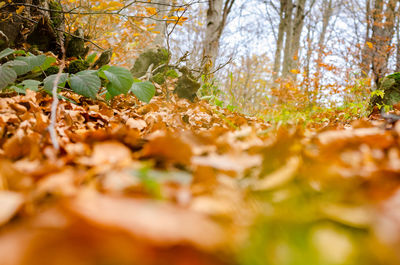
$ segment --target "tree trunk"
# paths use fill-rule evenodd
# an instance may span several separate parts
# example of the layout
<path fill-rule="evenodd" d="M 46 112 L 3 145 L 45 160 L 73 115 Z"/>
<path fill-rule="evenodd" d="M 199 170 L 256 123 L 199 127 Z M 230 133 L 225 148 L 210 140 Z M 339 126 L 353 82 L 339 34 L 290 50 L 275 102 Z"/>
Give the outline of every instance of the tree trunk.
<path fill-rule="evenodd" d="M 206 23 L 206 32 L 204 41 L 203 46 L 203 54 L 202 67 L 205 74 L 209 73 L 214 66 L 217 57 L 219 52 L 219 48 L 220 40 L 222 33 L 226 24 L 227 18 L 235 1 L 236 0 L 208 0 L 208 7 Z"/>
<path fill-rule="evenodd" d="M 285 13 L 285 38 L 284 57 L 283 61 L 282 78 L 286 78 L 290 70 L 291 50 L 292 46 L 293 30 L 293 21 L 292 17 L 293 11 L 293 5 L 292 0 L 288 0 L 287 3 Z"/>
<path fill-rule="evenodd" d="M 317 64 L 316 67 L 316 77 L 314 87 L 314 91 L 313 100 L 314 104 L 316 102 L 316 98 L 319 92 L 320 83 L 321 77 L 322 79 L 321 72 L 321 65 L 323 62 L 323 56 L 324 52 L 326 35 L 331 16 L 333 11 L 332 0 L 328 0 L 328 3 L 323 12 L 323 22 L 321 32 L 319 37 L 318 46 Z"/>
<path fill-rule="evenodd" d="M 167 0 L 155 0 L 157 1 L 152 1 L 152 5 L 157 11 L 157 15 L 156 13 L 155 19 L 157 19 L 155 22 L 156 25 L 154 30 L 158 32 L 153 42 L 153 47 L 164 47 L 165 43 L 166 33 L 166 22 L 163 20 L 165 15 L 166 17 L 169 13 L 168 9 L 168 5 L 169 1 Z"/>
<path fill-rule="evenodd" d="M 390 46 L 394 33 L 394 14 L 397 0 L 388 0 L 385 6 L 384 0 L 375 0 L 375 6 L 372 15 L 373 19 L 372 34 L 373 53 L 372 54 L 372 66 L 373 76 L 376 86 L 379 86 L 379 80 L 387 74 L 388 69 L 387 69 L 390 52 Z"/>
<path fill-rule="evenodd" d="M 396 20 L 396 40 L 397 44 L 396 49 L 396 65 L 395 72 L 400 72 L 400 17 L 398 14 Z M 397 13 L 400 11 L 400 7 L 399 6 Z"/>
<path fill-rule="evenodd" d="M 281 55 L 283 46 L 284 34 L 286 29 L 285 28 L 285 13 L 287 2 L 289 0 L 280 0 L 280 19 L 276 47 L 274 60 L 273 73 L 273 80 L 277 79 L 279 75 L 281 66 Z"/>
<path fill-rule="evenodd" d="M 365 78 L 369 76 L 371 62 L 372 60 L 372 44 L 370 35 L 371 29 L 372 20 L 371 9 L 371 0 L 366 0 L 366 26 L 367 24 L 366 31 L 364 45 L 364 46 L 361 52 L 361 76 Z"/>
<path fill-rule="evenodd" d="M 8 46 L 11 48 L 18 48 L 27 42 L 33 47 L 45 52 L 50 51 L 60 56 L 64 39 L 63 35 L 64 27 L 64 21 L 61 4 L 54 0 L 21 0 L 19 1 L 13 1 L 7 4 L 1 9 L 0 14 L 1 21 L 0 24 L 0 30 L 8 39 Z M 20 8 L 24 9 L 20 13 Z"/>
<path fill-rule="evenodd" d="M 289 60 L 289 70 L 294 69 L 298 69 L 299 67 L 298 59 L 300 54 L 299 55 L 300 47 L 300 40 L 303 28 L 305 15 L 305 6 L 306 0 L 298 0 L 296 4 L 296 13 L 294 18 L 293 31 L 293 36 L 292 38 L 290 56 L 291 54 L 291 60 Z M 296 76 L 292 76 L 293 78 Z"/>

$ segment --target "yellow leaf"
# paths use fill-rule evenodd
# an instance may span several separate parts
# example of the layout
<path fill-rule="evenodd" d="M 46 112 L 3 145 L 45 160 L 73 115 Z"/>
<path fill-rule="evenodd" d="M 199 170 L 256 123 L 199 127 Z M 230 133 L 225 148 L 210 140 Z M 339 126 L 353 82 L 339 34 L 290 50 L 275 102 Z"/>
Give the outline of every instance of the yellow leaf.
<path fill-rule="evenodd" d="M 300 71 L 297 69 L 293 69 L 289 71 L 292 73 L 295 74 L 300 74 Z"/>
<path fill-rule="evenodd" d="M 373 43 L 372 43 L 368 41 L 367 40 L 366 44 L 371 50 L 373 47 Z"/>
<path fill-rule="evenodd" d="M 156 15 L 157 13 L 157 9 L 153 7 L 146 7 L 146 11 L 147 11 L 149 15 Z"/>
<path fill-rule="evenodd" d="M 16 10 L 16 14 L 21 14 L 25 7 L 26 6 L 21 6 Z"/>
<path fill-rule="evenodd" d="M 4 2 L 0 2 L 0 8 L 2 7 L 7 3 Z"/>
<path fill-rule="evenodd" d="M 181 12 L 186 10 L 186 8 L 182 7 L 175 9 L 176 12 Z"/>

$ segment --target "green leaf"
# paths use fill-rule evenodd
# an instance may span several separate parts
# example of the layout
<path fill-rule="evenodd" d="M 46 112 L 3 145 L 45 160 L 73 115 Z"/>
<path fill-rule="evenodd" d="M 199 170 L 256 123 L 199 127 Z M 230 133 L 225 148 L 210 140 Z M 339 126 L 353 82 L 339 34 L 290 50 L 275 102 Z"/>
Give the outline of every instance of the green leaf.
<path fill-rule="evenodd" d="M 94 99 L 95 99 L 98 92 L 101 86 L 101 82 L 100 78 L 89 71 L 84 71 L 78 73 L 74 75 L 71 75 L 69 79 L 69 83 L 72 90 L 78 94 Z"/>
<path fill-rule="evenodd" d="M 57 61 L 55 57 L 47 56 L 45 60 L 42 65 L 38 66 L 37 66 L 31 70 L 34 72 L 37 72 L 46 70 L 47 69 L 54 63 Z"/>
<path fill-rule="evenodd" d="M 11 67 L 7 66 L 0 66 L 0 90 L 1 90 L 8 86 L 9 84 L 14 83 L 17 77 L 17 75 L 16 73 Z"/>
<path fill-rule="evenodd" d="M 3 50 L 0 52 L 0 59 L 1 59 L 10 55 L 14 53 L 15 51 L 13 49 L 7 48 Z"/>
<path fill-rule="evenodd" d="M 44 86 L 44 90 L 48 92 L 48 93 L 52 93 L 53 86 L 56 78 L 58 74 L 54 74 L 49 76 L 43 80 Z M 60 73 L 60 78 L 59 78 L 57 86 L 60 87 L 64 87 L 66 82 L 68 78 L 68 74 L 66 73 L 62 73 L 61 75 Z"/>
<path fill-rule="evenodd" d="M 91 64 L 93 63 L 97 55 L 97 53 L 95 52 L 87 56 L 86 61 Z"/>
<path fill-rule="evenodd" d="M 156 89 L 152 83 L 148 81 L 144 81 L 144 82 L 134 82 L 130 90 L 138 99 L 144 102 L 149 103 L 152 98 L 155 94 Z"/>
<path fill-rule="evenodd" d="M 26 94 L 26 92 L 24 88 L 18 85 L 19 86 L 12 86 L 9 88 L 20 94 Z"/>
<path fill-rule="evenodd" d="M 27 89 L 29 89 L 33 91 L 37 91 L 39 90 L 39 86 L 42 82 L 35 80 L 27 79 L 29 80 L 25 80 L 20 84 L 24 87 L 25 91 Z"/>
<path fill-rule="evenodd" d="M 133 82 L 133 78 L 130 71 L 128 69 L 121 67 L 113 66 L 109 66 L 106 71 L 102 68 L 101 72 L 102 72 L 109 82 L 107 85 L 107 89 L 111 96 L 116 96 L 121 94 L 125 94 L 131 89 Z"/>
<path fill-rule="evenodd" d="M 92 75 L 98 76 L 98 70 L 83 70 L 85 71 L 81 71 L 77 73 L 77 74 Z"/>
<path fill-rule="evenodd" d="M 15 71 L 17 75 L 22 75 L 28 72 L 29 72 L 30 68 L 28 64 L 26 62 L 17 60 L 12 60 L 14 61 L 10 61 L 4 64 L 4 66 L 9 66 Z"/>
<path fill-rule="evenodd" d="M 19 75 L 21 75 L 33 70 L 35 67 L 39 67 L 43 65 L 46 60 L 47 57 L 45 55 L 41 55 L 37 56 L 32 55 L 26 57 L 20 56 L 15 59 L 16 60 L 22 61 L 27 63 L 28 65 L 28 66 L 25 70 L 25 72 L 23 72 Z"/>

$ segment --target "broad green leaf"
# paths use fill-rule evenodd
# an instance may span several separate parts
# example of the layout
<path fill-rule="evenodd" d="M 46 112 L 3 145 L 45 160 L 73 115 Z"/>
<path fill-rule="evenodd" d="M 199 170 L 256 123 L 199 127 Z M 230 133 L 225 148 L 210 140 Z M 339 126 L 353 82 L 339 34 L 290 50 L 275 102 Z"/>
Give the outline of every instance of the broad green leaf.
<path fill-rule="evenodd" d="M 88 71 L 83 71 L 85 72 L 80 72 L 74 75 L 71 75 L 69 79 L 69 83 L 72 90 L 78 94 L 94 99 L 95 99 L 98 92 L 101 86 L 101 82 L 100 78 L 96 75 L 93 74 Z"/>
<path fill-rule="evenodd" d="M 47 56 L 45 60 L 42 65 L 38 66 L 37 66 L 31 70 L 34 72 L 43 71 L 47 69 L 54 63 L 57 61 L 55 57 Z"/>
<path fill-rule="evenodd" d="M 29 72 L 30 67 L 29 66 L 26 62 L 17 60 L 12 60 L 14 61 L 10 61 L 4 64 L 4 66 L 9 66 L 15 71 L 17 75 L 22 75 L 28 72 Z"/>
<path fill-rule="evenodd" d="M 3 50 L 0 52 L 0 59 L 1 59 L 10 55 L 14 53 L 15 51 L 13 49 L 7 48 Z"/>
<path fill-rule="evenodd" d="M 137 82 L 133 83 L 133 84 L 130 91 L 140 100 L 144 102 L 149 103 L 152 98 L 155 94 L 156 89 L 152 83 L 148 81 L 143 81 L 145 82 Z"/>
<path fill-rule="evenodd" d="M 38 88 L 41 83 L 40 81 L 28 79 L 29 80 L 25 80 L 20 84 L 24 87 L 25 91 L 27 89 L 29 89 L 33 91 L 37 91 L 40 89 Z"/>
<path fill-rule="evenodd" d="M 9 88 L 20 94 L 26 94 L 26 93 L 25 89 L 21 86 L 17 85 L 19 86 L 12 86 Z"/>
<path fill-rule="evenodd" d="M 122 94 L 126 94 L 131 88 L 133 82 L 133 78 L 130 71 L 128 69 L 121 67 L 114 66 L 110 66 L 107 70 L 102 70 L 102 71 L 109 82 L 107 86 L 107 89 L 111 96 L 116 96 Z"/>
<path fill-rule="evenodd" d="M 86 61 L 91 64 L 92 63 L 93 63 L 97 55 L 97 53 L 95 52 L 87 56 Z"/>
<path fill-rule="evenodd" d="M 21 74 L 20 75 L 28 73 L 28 72 L 33 70 L 35 67 L 39 67 L 43 65 L 46 60 L 46 56 L 45 55 L 41 55 L 37 56 L 32 55 L 30 56 L 25 56 L 27 57 L 21 56 L 18 57 L 14 60 L 17 60 L 25 62 L 29 65 L 27 66 L 29 67 L 25 68 L 25 72 L 21 72 Z"/>
<path fill-rule="evenodd" d="M 53 86 L 56 78 L 58 74 L 53 74 L 55 75 L 51 75 L 44 79 L 43 84 L 44 82 L 44 90 L 48 92 L 48 93 L 52 93 Z M 66 73 L 62 73 L 59 78 L 57 86 L 60 87 L 64 87 L 66 82 L 68 78 L 68 74 Z"/>
<path fill-rule="evenodd" d="M 11 84 L 16 81 L 17 76 L 16 72 L 10 67 L 8 66 L 0 66 L 0 90 L 4 89 L 6 87 L 10 84 Z"/>
<path fill-rule="evenodd" d="M 86 75 L 90 74 L 91 75 L 96 75 L 97 77 L 98 71 L 99 70 L 83 70 L 85 71 L 81 71 L 76 74 L 82 75 L 80 74 Z"/>

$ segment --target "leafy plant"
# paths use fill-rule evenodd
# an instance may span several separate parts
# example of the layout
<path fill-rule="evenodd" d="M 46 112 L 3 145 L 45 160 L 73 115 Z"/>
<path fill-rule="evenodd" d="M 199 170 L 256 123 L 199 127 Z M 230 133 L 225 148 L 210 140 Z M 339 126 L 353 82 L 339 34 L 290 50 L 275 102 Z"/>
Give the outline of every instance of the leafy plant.
<path fill-rule="evenodd" d="M 106 65 L 97 70 L 86 70 L 80 71 L 74 74 L 66 73 L 61 73 L 59 77 L 57 86 L 59 90 L 66 89 L 67 85 L 69 89 L 82 96 L 95 99 L 101 90 L 102 84 L 105 86 L 107 95 L 110 98 L 131 92 L 140 100 L 147 103 L 151 100 L 155 93 L 155 86 L 150 82 L 146 81 L 134 80 L 131 73 L 128 69 L 122 67 Z M 36 56 L 30 53 L 26 54 L 24 51 L 17 51 L 8 48 L 0 52 L 0 60 L 14 54 L 20 54 L 14 60 L 10 60 L 0 66 L 0 90 L 8 89 L 13 90 L 19 93 L 25 93 L 26 89 L 35 91 L 39 91 L 41 86 L 46 93 L 51 93 L 55 81 L 59 73 L 57 73 L 46 76 L 45 71 L 49 68 L 56 62 L 56 58 L 44 55 L 40 55 Z M 87 57 L 87 61 L 94 61 L 95 53 Z"/>

